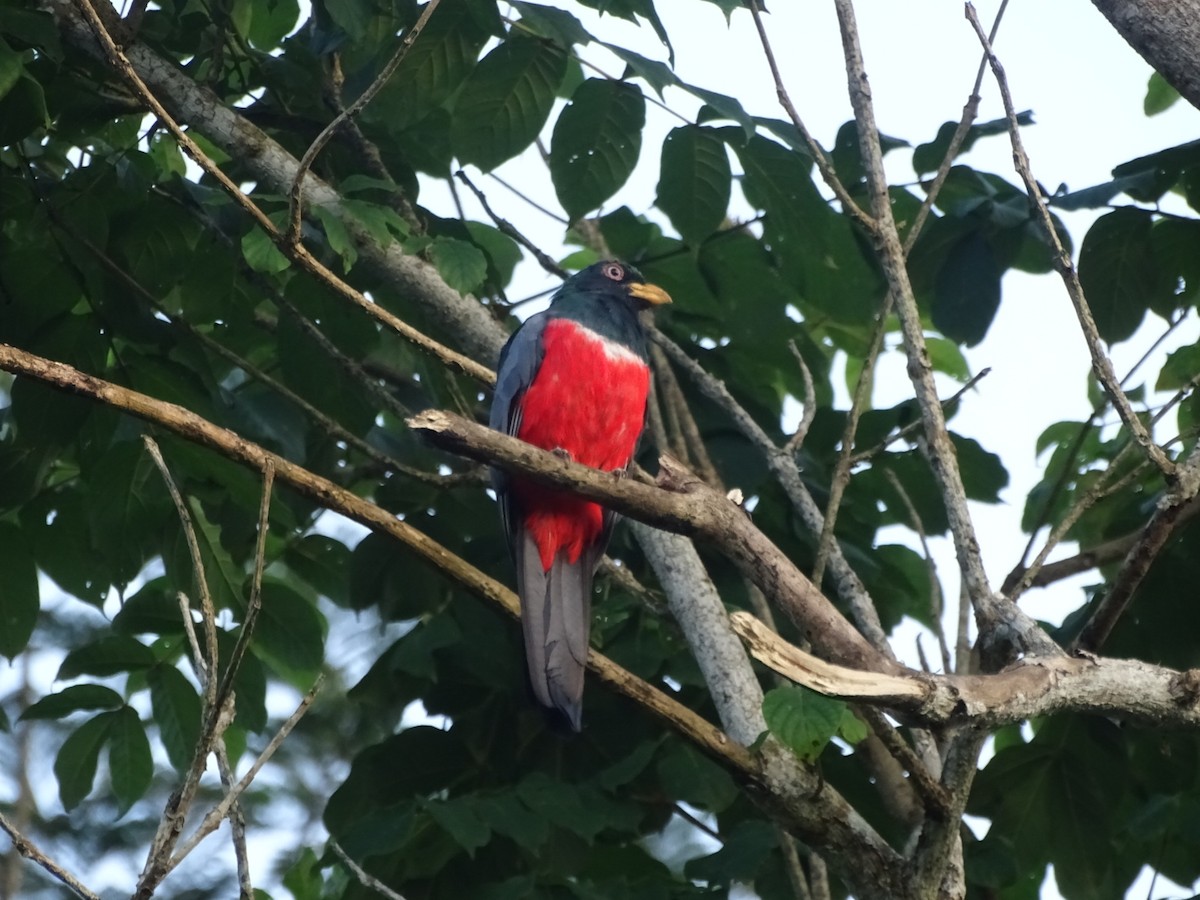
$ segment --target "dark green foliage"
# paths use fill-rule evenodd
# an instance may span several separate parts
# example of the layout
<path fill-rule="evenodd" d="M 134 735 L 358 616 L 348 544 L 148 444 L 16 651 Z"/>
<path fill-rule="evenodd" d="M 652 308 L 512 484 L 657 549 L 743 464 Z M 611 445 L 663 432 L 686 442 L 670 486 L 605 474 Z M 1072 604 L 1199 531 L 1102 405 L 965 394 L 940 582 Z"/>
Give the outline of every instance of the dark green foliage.
<path fill-rule="evenodd" d="M 337 133 L 312 168 L 343 199 L 309 209 L 302 238 L 313 255 L 402 319 L 458 348 L 460 338 L 426 316 L 408 286 L 369 264 L 368 243 L 406 255 L 502 319 L 512 303 L 556 285 L 494 221 L 463 221 L 428 188 L 463 164 L 489 172 L 544 142 L 550 157 L 541 199 L 574 225 L 600 210 L 598 236 L 676 298 L 655 321 L 725 386 L 773 440 L 806 388 L 791 343 L 811 371 L 818 413 L 797 456 L 806 485 L 824 506 L 848 415 L 843 398 L 862 372 L 886 286 L 869 237 L 832 202 L 791 122 L 750 116 L 738 99 L 676 76 L 666 32 L 651 0 L 597 0 L 584 5 L 649 29 L 662 60 L 598 40 L 566 5 L 446 0 L 356 127 L 377 158 L 348 130 Z M 277 485 L 271 502 L 260 616 L 233 685 L 237 713 L 226 738 L 232 760 L 255 755 L 278 724 L 280 702 L 326 675 L 324 693 L 272 762 L 279 774 L 245 799 L 254 826 L 276 825 L 281 811 L 322 824 L 370 872 L 409 898 L 722 898 L 737 881 L 767 900 L 793 896 L 777 829 L 739 780 L 627 699 L 590 682 L 582 736 L 558 736 L 528 699 L 517 625 L 388 536 L 348 531 L 312 501 Z M 404 342 L 293 264 L 208 176 L 195 179 L 172 135 L 146 118 L 121 80 L 62 40 L 52 15 L 23 0 L 0 8 L 0 341 L 184 407 L 384 507 L 487 576 L 512 584 L 507 551 L 480 468 L 416 440 L 403 417 L 432 406 L 486 419 L 487 390 Z M 0 754 L 27 728 L 42 744 L 66 815 L 41 823 L 82 859 L 142 858 L 153 824 L 194 754 L 204 711 L 178 598 L 199 610 L 201 593 L 182 525 L 141 436 L 155 436 L 185 498 L 217 617 L 220 677 L 247 620 L 262 478 L 213 452 L 85 399 L 0 374 L 0 655 L 34 654 L 58 681 L 48 693 L 0 698 Z M 968 809 L 992 822 L 986 839 L 964 845 L 971 897 L 1034 898 L 1050 863 L 1067 898 L 1120 896 L 1144 863 L 1183 884 L 1200 877 L 1200 746 L 1193 736 L 1065 717 L 1001 730 Z M 244 0 L 230 4 L 163 2 L 146 11 L 138 39 L 298 157 L 333 116 L 335 71 L 344 105 L 368 87 L 423 8 L 411 0 L 325 0 L 305 23 L 294 0 Z M 1082 239 L 1078 268 L 1103 339 L 1121 342 L 1145 322 L 1187 314 L 1200 296 L 1200 219 L 1158 211 L 1165 197 L 1200 210 L 1200 144 L 1185 144 L 1116 166 L 1108 183 L 1054 194 L 1054 207 L 1105 211 Z M 908 259 L 934 370 L 961 384 L 973 375 L 961 348 L 983 342 L 1006 296 L 1007 272 L 1050 272 L 1049 246 L 1014 178 L 955 164 Z M 940 592 L 914 533 L 945 536 L 949 521 L 932 471 L 907 426 L 920 418 L 913 402 L 888 400 L 864 410 L 853 449 L 876 451 L 853 466 L 834 533 L 890 631 L 907 617 L 932 625 Z M 1022 504 L 1028 531 L 1056 526 L 1127 444 L 1103 402 L 1090 422 L 1080 372 L 1078 416 L 1047 428 L 1035 449 L 1043 477 L 1027 498 L 1004 496 L 1009 474 L 988 443 L 951 435 L 967 495 L 977 502 Z M 643 597 L 602 575 L 595 600 L 594 647 L 713 723 L 718 717 L 697 665 L 636 543 L 619 527 L 610 550 L 650 593 Z M 911 836 L 863 766 L 864 727 L 846 705 L 763 677 L 765 724 L 899 850 Z M 1197 528 L 1191 524 L 1156 561 L 1105 651 L 1179 667 L 1198 666 Z M 705 448 L 723 482 L 754 499 L 753 522 L 807 573 L 817 547 L 758 450 L 682 373 L 676 373 Z M 1141 529 L 1162 497 L 1162 483 L 1126 455 L 1118 465 L 1130 486 L 1095 503 L 1067 534 L 1086 551 Z M 270 881 L 302 900 L 373 897 L 304 832 Z M 906 235 L 954 130 L 949 123 L 911 153 L 920 183 L 892 187 L 893 210 Z M 287 223 L 287 200 L 196 128 L 189 131 L 277 225 Z M 856 201 L 867 204 L 857 130 L 846 124 L 828 154 Z M 710 546 L 700 551 L 728 609 L 751 606 L 743 576 Z M 1145 383 L 1174 392 L 1200 374 L 1200 348 L 1184 344 Z M 638 165 L 659 172 L 655 194 L 612 202 Z M 694 114 L 649 133 L 646 121 L 683 92 Z M 578 61 L 603 45 L 620 60 L 606 78 Z M 1186 454 L 1200 419 L 1194 395 L 1178 411 Z M 976 123 L 965 141 L 1003 140 L 1004 122 Z M 484 176 L 490 202 L 506 218 L 519 206 Z M 598 257 L 587 240 L 562 264 L 575 269 Z M 1172 94 L 1153 81 L 1146 109 L 1164 109 Z M 900 345 L 894 316 L 885 321 L 885 354 Z M 880 135 L 891 164 L 910 143 Z M 735 0 L 713 0 L 729 17 L 746 15 Z M 658 448 L 646 446 L 639 461 L 653 469 Z M 233 896 L 227 883 L 195 895 Z M 1088 596 L 1063 629 L 1078 628 Z"/>

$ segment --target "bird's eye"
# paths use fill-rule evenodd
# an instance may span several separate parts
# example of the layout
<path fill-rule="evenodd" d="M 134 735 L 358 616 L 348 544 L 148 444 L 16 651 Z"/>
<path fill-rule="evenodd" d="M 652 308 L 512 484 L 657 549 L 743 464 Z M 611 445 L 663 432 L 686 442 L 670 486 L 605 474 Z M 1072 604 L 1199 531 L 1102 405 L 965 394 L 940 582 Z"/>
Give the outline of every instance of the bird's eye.
<path fill-rule="evenodd" d="M 625 272 L 622 266 L 616 263 L 610 263 L 605 266 L 603 270 L 603 274 L 610 279 L 618 282 L 624 279 Z"/>

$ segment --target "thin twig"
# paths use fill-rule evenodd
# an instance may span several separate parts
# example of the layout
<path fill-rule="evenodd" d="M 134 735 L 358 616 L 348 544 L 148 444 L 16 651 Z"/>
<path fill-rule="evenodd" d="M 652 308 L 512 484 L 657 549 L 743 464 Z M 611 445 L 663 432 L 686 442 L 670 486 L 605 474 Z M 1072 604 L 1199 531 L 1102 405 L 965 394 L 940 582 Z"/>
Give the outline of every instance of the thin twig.
<path fill-rule="evenodd" d="M 910 781 L 922 799 L 927 810 L 939 816 L 946 816 L 950 810 L 950 799 L 944 787 L 932 776 L 914 751 L 880 711 L 866 704 L 858 704 L 855 709 L 895 760 L 908 772 Z"/>
<path fill-rule="evenodd" d="M 345 123 L 356 117 L 384 86 L 397 69 L 439 5 L 440 0 L 428 0 L 421 15 L 405 35 L 390 59 L 367 89 L 349 106 L 340 111 L 330 123 L 319 133 L 300 160 L 289 195 L 289 224 L 285 240 L 290 244 L 299 245 L 301 222 L 303 211 L 303 181 L 316 158 L 335 132 Z"/>
<path fill-rule="evenodd" d="M 202 557 L 191 514 L 168 468 L 157 444 L 149 435 L 143 435 L 143 443 L 161 474 L 175 506 L 181 523 L 191 559 L 195 581 L 198 589 L 205 637 L 204 659 L 199 661 L 211 672 L 217 671 L 218 660 L 216 612 L 208 585 Z M 209 678 L 206 682 L 205 701 L 206 707 L 210 710 L 214 707 L 216 696 L 216 681 Z"/>
<path fill-rule="evenodd" d="M 925 558 L 930 584 L 930 611 L 933 624 L 933 630 L 938 641 L 944 673 L 952 671 L 950 654 L 943 625 L 941 620 L 944 608 L 944 600 L 938 575 L 936 560 L 930 549 L 924 527 L 919 514 L 910 496 L 899 478 L 891 468 L 886 468 L 884 474 L 892 488 L 896 491 L 908 514 L 909 526 L 917 535 Z"/>
<path fill-rule="evenodd" d="M 893 444 L 899 441 L 912 436 L 918 432 L 922 424 L 920 420 L 914 420 L 891 434 L 878 444 L 866 450 L 852 454 L 850 461 L 852 467 L 873 458 Z M 957 391 L 950 397 L 940 402 L 943 409 L 948 410 L 981 380 L 992 372 L 991 367 L 985 367 L 972 377 Z"/>
<path fill-rule="evenodd" d="M 804 384 L 804 394 L 801 418 L 794 433 L 784 445 L 784 451 L 793 455 L 801 448 L 815 418 L 817 407 L 813 377 L 794 340 L 789 340 L 788 346 L 800 369 Z"/>
<path fill-rule="evenodd" d="M 893 304 L 890 290 L 886 296 L 874 326 L 871 344 L 858 377 L 850 409 L 847 414 L 838 456 L 829 484 L 829 495 L 824 514 L 824 520 L 819 536 L 816 556 L 813 567 L 813 581 L 818 584 L 822 582 L 828 557 L 835 540 L 834 532 L 843 495 L 850 479 L 851 457 L 861 416 L 869 404 L 875 366 L 882 348 L 887 319 Z"/>
<path fill-rule="evenodd" d="M 761 15 L 761 9 L 757 0 L 748 0 L 747 5 L 751 11 L 763 50 L 774 81 L 778 101 L 787 113 L 807 147 L 824 181 L 833 192 L 842 206 L 843 211 L 862 227 L 867 234 L 874 235 L 880 225 L 877 220 L 862 209 L 853 199 L 841 181 L 823 149 L 807 129 L 792 102 L 783 82 Z"/>
<path fill-rule="evenodd" d="M 272 240 L 284 255 L 324 283 L 342 298 L 349 301 L 411 343 L 434 356 L 450 368 L 468 375 L 486 385 L 492 383 L 493 375 L 485 366 L 429 337 L 381 306 L 370 301 L 360 292 L 354 289 L 318 260 L 299 241 L 289 241 L 286 234 L 278 229 L 266 214 L 203 151 L 167 111 L 139 75 L 128 58 L 116 44 L 90 0 L 74 0 L 110 64 L 129 82 L 134 91 L 157 118 L 162 121 L 187 155 L 220 184 L 230 196 Z"/>
<path fill-rule="evenodd" d="M 239 781 L 229 790 L 221 801 L 209 811 L 193 833 L 179 848 L 169 861 L 168 871 L 174 869 L 201 841 L 215 830 L 229 813 L 231 807 L 250 785 L 264 765 L 268 762 L 310 707 L 317 696 L 325 676 L 319 675 L 313 685 L 301 700 L 296 709 L 283 724 Z"/>
<path fill-rule="evenodd" d="M 257 537 L 254 558 L 255 562 L 249 599 L 239 635 L 220 683 L 217 693 L 217 703 L 222 705 L 233 690 L 233 683 L 249 645 L 262 605 L 261 593 L 270 506 L 275 474 L 274 462 L 268 458 L 264 464 Z"/>
<path fill-rule="evenodd" d="M 552 258 L 508 221 L 494 212 L 481 189 L 474 184 L 463 170 L 459 169 L 455 174 L 458 179 L 471 190 L 486 213 L 499 230 L 529 250 L 544 270 L 565 280 L 569 274 Z"/>
<path fill-rule="evenodd" d="M 378 893 L 389 900 L 406 900 L 403 896 L 389 887 L 374 876 L 364 870 L 340 845 L 337 841 L 331 838 L 328 845 L 351 874 L 365 887 Z"/>
<path fill-rule="evenodd" d="M 933 180 L 926 189 L 926 195 L 905 237 L 902 251 L 907 256 L 918 238 L 947 178 L 955 160 L 977 114 L 983 78 L 987 68 L 987 55 L 980 62 L 973 87 L 943 158 Z M 995 41 L 1001 21 L 1008 5 L 1008 0 L 1002 0 L 993 22 L 989 40 Z"/>
<path fill-rule="evenodd" d="M 254 890 L 252 885 L 246 834 L 246 823 L 239 799 L 231 807 L 229 816 L 231 827 L 231 839 L 234 849 L 239 885 L 239 900 L 254 900 Z M 214 748 L 222 786 L 228 791 L 234 783 L 233 772 L 223 738 L 216 740 Z"/>
<path fill-rule="evenodd" d="M 1101 338 L 1073 262 L 1059 238 L 1040 186 L 1033 175 L 1029 159 L 1023 145 L 1012 99 L 1004 70 L 980 24 L 973 5 L 968 1 L 965 5 L 965 13 L 986 53 L 1003 101 L 1013 153 L 1014 164 L 1026 187 L 1027 195 L 1052 251 L 1052 263 L 1062 278 L 1073 305 L 1091 357 L 1093 370 L 1121 419 L 1143 451 L 1170 485 L 1177 478 L 1176 465 L 1155 441 L 1133 409 L 1115 374 L 1111 361 L 1101 344 Z"/>
<path fill-rule="evenodd" d="M 47 855 L 13 825 L 4 815 L 0 812 L 0 829 L 9 835 L 16 853 L 32 861 L 65 885 L 77 895 L 85 900 L 100 900 L 99 896 L 87 888 L 71 873 Z"/>
<path fill-rule="evenodd" d="M 654 363 L 654 372 L 664 390 L 667 400 L 667 407 L 678 426 L 679 437 L 686 454 L 685 459 L 689 460 L 700 476 L 709 484 L 715 487 L 722 487 L 722 480 L 709 454 L 685 395 L 665 353 L 658 345 L 651 345 L 651 353 Z"/>

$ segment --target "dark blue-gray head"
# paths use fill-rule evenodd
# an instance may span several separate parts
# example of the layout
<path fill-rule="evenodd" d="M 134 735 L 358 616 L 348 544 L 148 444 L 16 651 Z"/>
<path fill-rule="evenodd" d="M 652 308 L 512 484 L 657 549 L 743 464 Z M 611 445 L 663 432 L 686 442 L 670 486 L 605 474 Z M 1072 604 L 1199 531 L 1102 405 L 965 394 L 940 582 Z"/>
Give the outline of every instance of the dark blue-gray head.
<path fill-rule="evenodd" d="M 601 300 L 620 303 L 635 312 L 651 307 L 671 303 L 671 298 L 661 287 L 648 283 L 642 274 L 632 266 L 616 260 L 605 260 L 591 265 L 577 273 L 566 281 L 552 299 L 552 308 L 560 304 L 575 306 L 581 301 Z"/>

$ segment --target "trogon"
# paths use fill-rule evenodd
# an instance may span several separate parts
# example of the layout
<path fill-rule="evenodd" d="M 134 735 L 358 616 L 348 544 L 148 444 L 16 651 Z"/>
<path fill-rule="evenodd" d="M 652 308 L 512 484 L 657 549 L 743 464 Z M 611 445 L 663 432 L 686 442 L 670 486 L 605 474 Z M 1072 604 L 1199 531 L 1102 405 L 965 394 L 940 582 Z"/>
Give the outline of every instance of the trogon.
<path fill-rule="evenodd" d="M 632 460 L 645 423 L 650 377 L 646 336 L 638 316 L 646 308 L 672 302 L 665 290 L 647 282 L 635 268 L 615 260 L 593 264 L 567 280 L 553 297 L 548 309 L 525 320 L 501 351 L 490 421 L 491 427 L 604 472 L 624 470 Z M 585 666 L 588 653 L 593 572 L 604 553 L 616 515 L 588 500 L 493 470 L 493 479 L 508 543 L 515 563 L 528 670 L 534 694 L 543 705 L 558 710 L 574 730 L 580 730 Z"/>

